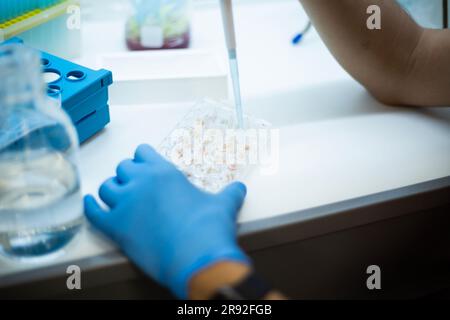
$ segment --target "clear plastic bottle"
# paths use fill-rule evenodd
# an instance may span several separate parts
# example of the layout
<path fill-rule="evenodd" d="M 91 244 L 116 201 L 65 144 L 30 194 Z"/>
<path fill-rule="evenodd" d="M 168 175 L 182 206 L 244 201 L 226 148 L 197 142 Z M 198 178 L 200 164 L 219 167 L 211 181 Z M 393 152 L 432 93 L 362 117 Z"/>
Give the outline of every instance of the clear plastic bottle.
<path fill-rule="evenodd" d="M 49 98 L 45 91 L 46 87 L 41 70 L 41 60 L 38 52 L 19 44 L 0 46 L 0 133 L 0 253 L 7 256 L 25 260 L 49 255 L 56 252 L 63 247 L 77 234 L 83 223 L 83 205 L 77 168 L 78 140 L 75 130 L 69 118 L 60 106 L 60 100 Z"/>
<path fill-rule="evenodd" d="M 188 48 L 190 41 L 190 0 L 133 0 L 134 14 L 128 19 L 126 27 L 126 40 L 128 48 L 132 50 L 167 49 Z"/>

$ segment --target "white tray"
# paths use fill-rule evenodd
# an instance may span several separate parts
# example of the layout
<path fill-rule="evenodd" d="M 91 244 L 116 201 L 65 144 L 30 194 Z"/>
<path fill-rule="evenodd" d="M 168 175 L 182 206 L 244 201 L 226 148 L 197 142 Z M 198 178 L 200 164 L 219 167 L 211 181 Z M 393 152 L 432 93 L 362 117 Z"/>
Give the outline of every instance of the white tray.
<path fill-rule="evenodd" d="M 228 98 L 228 76 L 225 59 L 218 52 L 207 50 L 180 49 L 176 50 L 165 50 L 119 53 L 107 54 L 99 56 L 98 67 L 113 71 L 114 84 L 110 88 L 110 100 L 112 104 L 128 104 L 168 103 L 197 100 L 207 97 L 217 100 L 223 100 Z"/>

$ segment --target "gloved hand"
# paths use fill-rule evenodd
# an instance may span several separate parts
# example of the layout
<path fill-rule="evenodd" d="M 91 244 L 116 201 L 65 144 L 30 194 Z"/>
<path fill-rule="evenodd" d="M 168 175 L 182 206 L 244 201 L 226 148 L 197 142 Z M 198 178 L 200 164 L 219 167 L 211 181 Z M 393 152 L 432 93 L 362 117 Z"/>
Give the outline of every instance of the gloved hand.
<path fill-rule="evenodd" d="M 206 193 L 192 185 L 183 174 L 148 145 L 140 145 L 136 151 L 134 160 L 124 160 L 117 168 L 117 176 L 104 182 L 99 191 L 99 197 L 110 207 L 109 211 L 103 210 L 91 195 L 85 197 L 85 209 L 88 219 L 121 247 L 125 254 L 147 274 L 162 284 L 168 287 L 180 298 L 187 299 L 189 280 L 200 270 L 222 260 L 230 260 L 249 264 L 249 260 L 236 243 L 236 217 L 246 195 L 246 187 L 240 182 L 233 183 L 217 194 Z"/>

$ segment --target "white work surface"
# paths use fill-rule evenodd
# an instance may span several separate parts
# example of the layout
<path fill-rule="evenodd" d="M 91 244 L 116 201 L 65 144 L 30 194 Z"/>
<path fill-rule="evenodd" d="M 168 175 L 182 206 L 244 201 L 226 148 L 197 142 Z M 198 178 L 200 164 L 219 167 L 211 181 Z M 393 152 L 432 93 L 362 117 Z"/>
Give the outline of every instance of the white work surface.
<path fill-rule="evenodd" d="M 280 160 L 278 173 L 266 177 L 255 171 L 244 179 L 248 187 L 248 196 L 238 222 L 245 223 L 410 185 L 450 175 L 450 112 L 449 108 L 433 109 L 412 109 L 387 107 L 378 103 L 358 84 L 349 77 L 334 60 L 314 32 L 306 37 L 305 42 L 295 47 L 290 44 L 290 37 L 301 28 L 304 16 L 295 0 L 237 5 L 237 24 L 242 87 L 246 112 L 272 122 L 280 131 Z M 114 174 L 117 162 L 131 156 L 139 143 L 158 145 L 190 107 L 192 103 L 158 105 L 111 105 L 111 122 L 104 131 L 81 148 L 80 167 L 84 193 L 95 193 L 102 181 Z M 116 250 L 104 237 L 86 227 L 80 236 L 66 248 L 63 255 L 46 263 L 64 263 Z M 207 8 L 194 14 L 193 33 L 193 47 L 221 47 L 222 39 L 219 21 L 219 12 L 214 8 Z M 89 28 L 105 28 L 121 37 L 120 29 L 115 24 L 91 23 L 84 28 L 85 45 L 92 49 L 97 39 Z M 42 266 L 42 264 L 16 264 L 10 261 L 0 260 L 0 276 Z M 96 54 L 106 50 L 123 50 L 123 44 L 109 39 L 103 44 L 97 44 Z M 95 60 L 91 53 L 84 58 L 87 64 Z"/>

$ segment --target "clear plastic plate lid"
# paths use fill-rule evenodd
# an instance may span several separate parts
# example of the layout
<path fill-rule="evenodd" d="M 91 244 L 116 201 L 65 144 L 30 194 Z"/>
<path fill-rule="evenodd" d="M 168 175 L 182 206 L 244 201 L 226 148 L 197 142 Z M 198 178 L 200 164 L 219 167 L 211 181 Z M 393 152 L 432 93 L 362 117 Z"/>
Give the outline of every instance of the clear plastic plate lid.
<path fill-rule="evenodd" d="M 205 191 L 217 192 L 231 182 L 241 179 L 253 168 L 259 165 L 259 147 L 262 141 L 266 143 L 265 138 L 272 125 L 266 121 L 246 115 L 244 117 L 245 129 L 237 129 L 236 110 L 226 103 L 206 99 L 196 103 L 193 107 L 162 142 L 158 150 L 164 157 L 175 164 L 188 178 L 194 184 Z"/>

